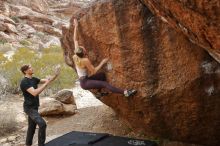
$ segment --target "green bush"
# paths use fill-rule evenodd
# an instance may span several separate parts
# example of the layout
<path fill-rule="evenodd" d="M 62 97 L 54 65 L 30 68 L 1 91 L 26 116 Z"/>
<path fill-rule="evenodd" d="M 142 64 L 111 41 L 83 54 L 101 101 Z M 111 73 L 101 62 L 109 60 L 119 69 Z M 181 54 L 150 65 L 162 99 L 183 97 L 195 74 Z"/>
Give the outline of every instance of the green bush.
<path fill-rule="evenodd" d="M 4 44 L 8 42 L 5 40 L 0 40 L 0 44 Z"/>
<path fill-rule="evenodd" d="M 4 54 L 0 52 L 0 64 L 3 64 L 6 60 L 7 62 L 7 58 L 3 55 Z"/>
<path fill-rule="evenodd" d="M 23 41 L 22 39 L 19 43 L 24 46 L 28 46 L 32 44 L 29 40 L 25 39 Z"/>
<path fill-rule="evenodd" d="M 22 20 L 18 17 L 16 16 L 11 16 L 11 19 L 15 21 L 14 22 L 18 23 Z"/>
<path fill-rule="evenodd" d="M 9 86 L 7 90 L 12 93 L 18 93 L 19 91 L 20 80 L 23 78 L 23 74 L 20 71 L 20 67 L 24 64 L 31 64 L 34 70 L 34 76 L 38 77 L 39 78 L 45 78 L 49 75 L 53 75 L 54 73 L 54 67 L 59 64 L 61 65 L 61 72 L 59 77 L 54 81 L 51 84 L 45 91 L 44 93 L 47 95 L 51 93 L 54 93 L 64 88 L 72 88 L 76 77 L 76 75 L 72 68 L 71 68 L 65 64 L 63 56 L 61 47 L 57 46 L 50 46 L 49 48 L 45 48 L 41 53 L 29 49 L 27 48 L 21 48 L 16 51 L 11 60 L 12 61 L 8 61 L 0 66 L 2 69 L 4 73 L 4 75 L 9 82 Z"/>
<path fill-rule="evenodd" d="M 7 42 L 3 43 L 2 44 L 0 40 L 0 51 L 1 53 L 5 53 L 12 50 L 13 48 L 12 44 Z"/>

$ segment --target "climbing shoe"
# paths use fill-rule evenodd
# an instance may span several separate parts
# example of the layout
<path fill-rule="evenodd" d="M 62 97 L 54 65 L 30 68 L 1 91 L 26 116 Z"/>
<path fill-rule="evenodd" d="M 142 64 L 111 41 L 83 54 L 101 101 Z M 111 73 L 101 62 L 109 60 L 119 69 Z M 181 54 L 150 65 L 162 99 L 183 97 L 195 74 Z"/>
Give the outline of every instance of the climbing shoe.
<path fill-rule="evenodd" d="M 129 97 L 135 95 L 137 92 L 138 91 L 133 89 L 131 90 L 126 90 L 124 93 L 125 97 Z"/>

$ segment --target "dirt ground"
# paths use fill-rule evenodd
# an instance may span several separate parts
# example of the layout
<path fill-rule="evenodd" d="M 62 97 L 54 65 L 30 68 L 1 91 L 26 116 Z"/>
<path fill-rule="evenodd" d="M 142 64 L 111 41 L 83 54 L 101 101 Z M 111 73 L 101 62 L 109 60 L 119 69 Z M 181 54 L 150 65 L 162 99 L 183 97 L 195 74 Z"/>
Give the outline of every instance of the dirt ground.
<path fill-rule="evenodd" d="M 120 120 L 111 108 L 105 105 L 99 105 L 97 106 L 96 106 L 81 108 L 77 110 L 75 115 L 71 116 L 64 116 L 48 117 L 44 117 L 44 118 L 47 122 L 47 140 L 45 141 L 49 141 L 55 138 L 71 131 L 81 131 L 90 132 L 107 133 L 119 136 L 137 137 L 141 137 L 136 134 L 121 120 Z M 27 120 L 25 119 L 24 121 L 19 123 L 18 130 L 13 133 L 13 134 L 2 137 L 0 137 L 0 139 L 4 139 L 13 135 L 17 138 L 9 144 L 15 146 L 24 144 L 25 136 L 27 128 Z M 8 101 L 3 104 L 6 105 L 10 105 L 17 108 L 16 110 L 20 113 L 22 113 L 22 106 L 23 100 L 21 100 L 21 97 L 16 97 L 16 102 L 12 103 L 12 101 Z M 37 129 L 34 138 L 34 145 L 37 145 Z M 23 113 L 25 118 L 26 118 L 25 114 Z"/>
<path fill-rule="evenodd" d="M 96 132 L 99 133 L 108 133 L 113 135 L 120 136 L 136 138 L 147 138 L 143 135 L 140 135 L 140 133 L 133 131 L 127 126 L 125 122 L 118 118 L 114 111 L 109 107 L 103 104 L 96 99 L 90 95 L 86 94 L 86 99 L 83 91 L 81 92 L 75 93 L 76 102 L 79 106 L 78 110 L 77 110 L 75 115 L 71 116 L 44 117 L 47 122 L 47 142 L 55 138 L 72 131 Z M 0 109 L 7 109 L 7 107 L 16 108 L 19 123 L 16 131 L 9 135 L 4 136 L 0 136 L 0 146 L 24 146 L 25 137 L 27 128 L 27 122 L 25 114 L 22 111 L 23 98 L 20 96 L 13 96 L 13 98 L 11 97 L 6 100 L 0 102 Z M 161 146 L 197 146 L 195 145 L 185 144 L 177 142 L 164 141 L 159 144 Z M 34 146 L 37 146 L 37 129 L 36 131 L 33 143 Z M 90 107 L 89 105 L 90 102 Z"/>

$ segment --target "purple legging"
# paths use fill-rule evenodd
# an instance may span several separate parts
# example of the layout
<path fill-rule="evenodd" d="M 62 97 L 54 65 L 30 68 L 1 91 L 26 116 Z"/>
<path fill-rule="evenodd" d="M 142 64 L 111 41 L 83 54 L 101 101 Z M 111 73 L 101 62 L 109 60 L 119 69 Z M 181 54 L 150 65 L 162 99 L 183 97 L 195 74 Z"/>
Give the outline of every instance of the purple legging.
<path fill-rule="evenodd" d="M 118 93 L 123 94 L 124 92 L 124 90 L 123 89 L 117 88 L 111 85 L 106 81 L 106 77 L 104 73 L 97 73 L 89 77 L 86 77 L 82 79 L 80 79 L 80 85 L 83 89 L 87 90 L 92 89 L 100 89 L 104 88 L 114 93 Z"/>

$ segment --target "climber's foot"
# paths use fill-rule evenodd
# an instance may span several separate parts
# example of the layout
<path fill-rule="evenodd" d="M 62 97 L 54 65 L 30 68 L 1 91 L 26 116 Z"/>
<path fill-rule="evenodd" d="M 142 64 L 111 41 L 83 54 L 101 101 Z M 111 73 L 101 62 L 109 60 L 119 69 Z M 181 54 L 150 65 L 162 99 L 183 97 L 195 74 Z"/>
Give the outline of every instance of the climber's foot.
<path fill-rule="evenodd" d="M 136 94 L 137 92 L 137 90 L 132 89 L 130 90 L 125 90 L 124 95 L 126 97 L 130 97 Z"/>

